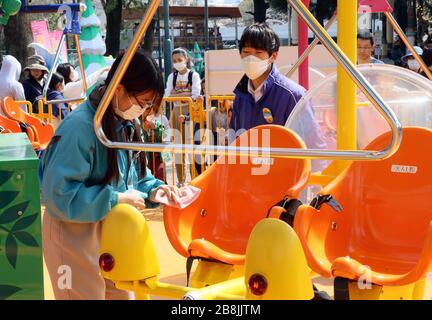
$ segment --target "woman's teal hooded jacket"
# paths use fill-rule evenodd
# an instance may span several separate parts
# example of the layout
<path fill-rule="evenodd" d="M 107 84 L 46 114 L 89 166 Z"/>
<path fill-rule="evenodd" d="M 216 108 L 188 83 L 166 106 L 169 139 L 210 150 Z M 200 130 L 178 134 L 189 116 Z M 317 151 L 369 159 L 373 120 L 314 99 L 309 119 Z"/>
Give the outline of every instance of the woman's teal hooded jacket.
<path fill-rule="evenodd" d="M 57 129 L 55 135 L 40 161 L 39 174 L 41 184 L 42 200 L 46 207 L 46 212 L 52 216 L 63 221 L 87 223 L 101 221 L 118 201 L 118 193 L 131 189 L 139 191 L 148 208 L 158 205 L 148 201 L 150 192 L 164 183 L 153 176 L 148 168 L 145 177 L 140 179 L 139 163 L 135 160 L 139 157 L 130 157 L 128 150 L 118 150 L 118 163 L 120 176 L 117 184 L 100 184 L 108 169 L 107 148 L 97 138 L 94 130 L 93 121 L 95 113 L 95 108 L 89 100 L 81 105 L 65 118 Z M 123 129 L 132 123 L 119 121 L 116 128 L 119 138 Z"/>

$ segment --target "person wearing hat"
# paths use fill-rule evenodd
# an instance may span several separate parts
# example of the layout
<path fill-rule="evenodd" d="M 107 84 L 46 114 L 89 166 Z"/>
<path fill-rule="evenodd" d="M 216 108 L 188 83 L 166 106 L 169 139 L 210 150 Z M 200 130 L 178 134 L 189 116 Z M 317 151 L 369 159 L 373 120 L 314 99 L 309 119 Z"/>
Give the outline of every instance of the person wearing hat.
<path fill-rule="evenodd" d="M 415 72 L 418 72 L 420 68 L 420 65 L 418 61 L 416 60 L 415 59 L 412 53 L 411 53 L 408 48 L 407 51 L 406 55 L 401 58 L 401 60 L 403 64 L 404 67 L 411 70 Z M 423 54 L 423 49 L 417 46 L 415 46 L 413 47 L 417 54 L 420 56 Z"/>
<path fill-rule="evenodd" d="M 28 63 L 24 70 L 27 72 L 27 79 L 23 81 L 23 84 L 26 100 L 32 103 L 34 107 L 36 107 L 35 102 L 41 98 L 44 85 L 45 85 L 45 81 L 44 76 L 48 73 L 48 69 L 46 68 L 44 59 L 41 56 L 35 55 L 28 58 Z"/>

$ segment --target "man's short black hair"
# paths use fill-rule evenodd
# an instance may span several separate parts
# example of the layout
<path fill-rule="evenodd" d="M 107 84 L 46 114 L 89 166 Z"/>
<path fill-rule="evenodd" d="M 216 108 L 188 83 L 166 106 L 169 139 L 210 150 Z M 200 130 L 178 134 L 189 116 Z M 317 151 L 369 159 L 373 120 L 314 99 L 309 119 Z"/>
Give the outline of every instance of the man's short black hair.
<path fill-rule="evenodd" d="M 362 31 L 357 34 L 357 39 L 365 40 L 369 40 L 372 46 L 374 45 L 374 39 L 372 34 L 368 31 Z"/>
<path fill-rule="evenodd" d="M 280 44 L 280 40 L 277 34 L 265 23 L 255 23 L 245 29 L 240 40 L 239 47 L 240 54 L 244 47 L 250 47 L 267 51 L 268 54 L 271 55 L 275 52 L 279 51 Z"/>

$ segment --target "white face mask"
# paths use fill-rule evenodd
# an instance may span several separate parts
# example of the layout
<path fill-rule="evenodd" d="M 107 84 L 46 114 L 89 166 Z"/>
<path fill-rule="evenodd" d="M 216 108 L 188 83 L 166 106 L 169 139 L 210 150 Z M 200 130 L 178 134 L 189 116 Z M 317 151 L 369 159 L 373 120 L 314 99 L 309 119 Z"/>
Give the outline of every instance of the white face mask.
<path fill-rule="evenodd" d="M 408 66 L 410 70 L 417 72 L 419 70 L 420 66 L 419 62 L 418 62 L 414 59 L 410 59 L 412 60 L 408 60 Z"/>
<path fill-rule="evenodd" d="M 70 74 L 70 79 L 73 83 L 74 82 L 78 81 L 79 77 L 78 72 L 74 70 L 72 70 Z"/>
<path fill-rule="evenodd" d="M 185 61 L 181 61 L 183 62 L 174 63 L 173 65 L 176 70 L 180 72 L 181 71 L 185 70 L 187 67 L 187 65 Z"/>
<path fill-rule="evenodd" d="M 114 110 L 116 114 L 125 120 L 132 120 L 140 117 L 144 112 L 146 108 L 142 108 L 142 107 L 138 105 L 133 103 L 128 95 L 129 100 L 131 104 L 131 106 L 128 110 L 124 111 L 121 111 L 118 107 L 118 98 L 116 95 L 116 102 L 117 106 Z"/>
<path fill-rule="evenodd" d="M 249 79 L 254 80 L 258 78 L 262 75 L 267 71 L 270 64 L 270 62 L 271 58 L 263 60 L 259 58 L 252 55 L 250 55 L 242 59 L 242 66 L 244 71 L 248 77 Z"/>

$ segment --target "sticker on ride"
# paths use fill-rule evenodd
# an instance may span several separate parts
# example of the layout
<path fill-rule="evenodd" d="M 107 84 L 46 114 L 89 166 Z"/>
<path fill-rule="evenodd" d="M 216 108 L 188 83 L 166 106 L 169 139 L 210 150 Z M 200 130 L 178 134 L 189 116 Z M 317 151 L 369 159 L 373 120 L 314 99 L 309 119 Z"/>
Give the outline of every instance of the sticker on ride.
<path fill-rule="evenodd" d="M 397 173 L 412 174 L 416 174 L 418 169 L 418 167 L 416 166 L 396 165 L 392 165 L 391 172 Z"/>
<path fill-rule="evenodd" d="M 256 157 L 257 158 L 252 158 L 252 164 L 255 165 L 273 165 L 274 163 L 274 158 L 270 158 Z"/>

